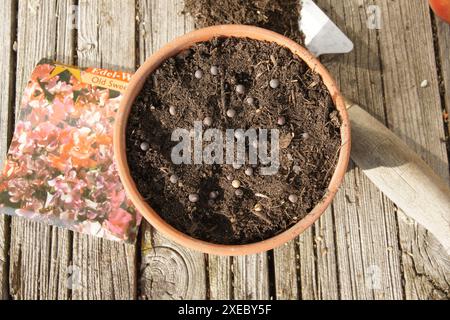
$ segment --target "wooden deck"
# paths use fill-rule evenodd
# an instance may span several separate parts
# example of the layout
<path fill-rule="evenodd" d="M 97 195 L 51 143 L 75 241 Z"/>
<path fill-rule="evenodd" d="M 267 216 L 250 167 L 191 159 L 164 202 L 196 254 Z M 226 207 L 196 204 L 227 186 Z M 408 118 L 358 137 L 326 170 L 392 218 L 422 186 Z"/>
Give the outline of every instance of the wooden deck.
<path fill-rule="evenodd" d="M 444 299 L 450 297 L 450 259 L 426 231 L 409 219 L 373 186 L 353 163 L 349 168 L 345 181 L 332 206 L 320 221 L 294 241 L 274 251 L 253 256 L 225 258 L 205 255 L 185 249 L 167 240 L 145 223 L 137 245 L 125 245 L 101 240 L 18 218 L 0 216 L 0 298 L 9 299 L 307 299 Z M 443 119 L 443 111 L 450 106 L 450 27 L 432 17 L 426 0 L 317 0 L 319 4 L 356 43 L 352 54 L 323 58 L 338 81 L 344 94 L 361 105 L 383 122 L 416 151 L 444 178 L 449 179 L 449 161 L 445 141 L 449 131 Z M 0 154 L 4 157 L 11 137 L 17 101 L 34 66 L 43 56 L 72 64 L 133 70 L 158 48 L 175 37 L 193 29 L 192 19 L 180 14 L 183 8 L 183 0 L 60 0 L 56 1 L 38 0 L 0 1 L 0 39 L 3 48 L 0 53 Z M 367 27 L 369 5 L 379 5 L 382 21 L 381 30 L 372 30 Z M 80 285 L 70 289 L 66 285 L 67 279 L 74 269 L 80 277 Z M 79 6 L 79 18 L 82 22 L 76 30 L 72 30 L 74 5 Z M 429 86 L 421 89 L 422 80 L 428 80 Z"/>

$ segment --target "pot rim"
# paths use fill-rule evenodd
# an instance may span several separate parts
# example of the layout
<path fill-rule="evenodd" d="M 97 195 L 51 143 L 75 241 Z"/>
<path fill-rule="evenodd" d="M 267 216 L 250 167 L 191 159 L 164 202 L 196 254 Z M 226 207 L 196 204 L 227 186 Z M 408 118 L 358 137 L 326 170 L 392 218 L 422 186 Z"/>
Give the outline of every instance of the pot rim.
<path fill-rule="evenodd" d="M 127 194 L 139 213 L 153 226 L 166 237 L 185 247 L 210 254 L 232 256 L 254 254 L 270 250 L 280 246 L 295 238 L 314 223 L 330 205 L 344 178 L 350 157 L 351 139 L 350 123 L 344 100 L 334 80 L 324 66 L 307 49 L 290 39 L 272 31 L 253 26 L 241 25 L 220 25 L 201 29 L 186 34 L 173 40 L 146 60 L 133 76 L 121 101 L 116 117 L 113 142 L 116 161 L 120 178 Z M 237 245 L 228 245 L 216 244 L 196 239 L 174 228 L 158 215 L 152 207 L 141 196 L 130 173 L 126 153 L 126 129 L 130 111 L 148 76 L 153 72 L 167 59 L 192 46 L 196 43 L 210 40 L 216 37 L 227 37 L 248 38 L 261 41 L 274 42 L 289 49 L 304 61 L 314 71 L 320 74 L 331 96 L 342 121 L 341 130 L 341 147 L 338 162 L 326 194 L 310 213 L 289 229 L 271 238 L 256 243 Z"/>

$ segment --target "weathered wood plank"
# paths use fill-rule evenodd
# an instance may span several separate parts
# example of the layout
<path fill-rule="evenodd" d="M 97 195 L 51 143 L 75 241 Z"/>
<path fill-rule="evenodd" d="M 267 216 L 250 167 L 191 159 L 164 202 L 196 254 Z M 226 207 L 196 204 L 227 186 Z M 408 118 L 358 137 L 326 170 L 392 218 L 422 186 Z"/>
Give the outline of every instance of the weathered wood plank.
<path fill-rule="evenodd" d="M 4 17 L 3 23 L 0 26 L 0 40 L 4 47 L 0 55 L 0 74 L 4 75 L 0 80 L 0 167 L 2 167 L 7 151 L 9 141 L 11 134 L 14 115 L 13 107 L 14 101 L 14 79 L 15 55 L 13 47 L 15 39 L 15 23 L 17 16 L 17 9 L 12 0 L 4 1 L 0 4 L 0 16 Z M 0 214 L 0 300 L 9 299 L 8 276 L 8 253 L 9 247 L 10 221 L 9 217 Z"/>
<path fill-rule="evenodd" d="M 315 253 L 313 236 L 314 232 L 313 227 L 306 230 L 302 233 L 298 239 L 299 252 L 298 256 L 299 264 L 299 275 L 300 285 L 298 289 L 300 293 L 300 299 L 305 300 L 312 300 L 317 299 L 317 293 L 318 289 L 317 280 L 317 273 Z"/>
<path fill-rule="evenodd" d="M 296 300 L 299 298 L 298 285 L 299 281 L 298 276 L 298 266 L 297 262 L 298 250 L 296 239 L 274 250 L 274 262 L 275 282 L 276 298 L 279 300 Z"/>
<path fill-rule="evenodd" d="M 339 298 L 344 299 L 398 299 L 403 297 L 402 278 L 399 255 L 399 247 L 395 236 L 397 232 L 394 207 L 358 169 L 351 164 L 343 186 L 338 193 L 333 203 L 333 215 L 335 234 L 335 248 L 337 267 L 337 276 L 330 268 L 332 263 L 327 267 L 322 267 L 323 271 L 319 272 L 318 279 L 325 284 L 323 277 L 325 269 L 331 279 L 339 279 Z M 326 64 L 337 80 L 344 95 L 358 102 L 379 119 L 384 120 L 384 109 L 381 67 L 378 51 L 377 30 L 368 28 L 368 21 L 372 13 L 369 7 L 374 1 L 342 1 L 325 0 L 317 2 L 355 43 L 355 50 L 350 54 L 337 56 L 332 58 L 326 58 Z M 327 245 L 327 250 L 334 247 Z M 321 257 L 320 251 L 316 256 Z"/>
<path fill-rule="evenodd" d="M 69 231 L 48 226 L 40 223 L 27 221 L 13 216 L 11 224 L 10 263 L 10 294 L 15 299 L 64 299 L 68 297 L 68 291 L 64 284 L 66 280 L 66 268 L 69 263 L 70 253 L 69 247 L 70 241 Z M 32 1 L 20 0 L 18 6 L 18 23 L 16 89 L 16 111 L 17 111 L 24 87 L 36 63 L 43 57 L 60 60 L 67 63 L 71 63 L 72 43 L 72 33 L 69 27 L 70 23 L 70 12 L 69 7 L 74 3 L 70 0 L 56 2 L 42 1 Z"/>
<path fill-rule="evenodd" d="M 205 299 L 207 294 L 206 282 L 206 271 L 205 256 L 200 253 L 184 248 L 168 240 L 152 229 L 149 224 L 145 222 L 143 229 L 141 258 L 143 262 L 140 277 L 140 291 L 142 299 Z M 193 20 L 181 14 L 184 6 L 184 2 L 177 0 L 139 0 L 138 5 L 139 35 L 139 62 L 143 63 L 148 57 L 168 42 L 181 35 L 194 29 Z"/>
<path fill-rule="evenodd" d="M 86 67 L 91 66 L 101 67 L 127 71 L 135 71 L 135 0 L 130 0 L 113 2 L 106 0 L 84 1 L 79 1 L 79 21 L 82 23 L 78 25 L 78 65 Z M 136 298 L 137 294 L 136 246 L 118 243 L 75 233 L 73 241 L 73 265 L 79 273 L 80 283 L 72 293 L 73 299 L 131 299 Z"/>
<path fill-rule="evenodd" d="M 270 296 L 269 289 L 269 276 L 268 259 L 266 253 L 263 253 L 255 255 L 243 256 L 233 258 L 232 270 L 234 277 L 233 281 L 234 295 L 234 299 L 241 300 L 266 300 L 274 298 Z"/>
<path fill-rule="evenodd" d="M 380 5 L 384 25 L 380 33 L 380 52 L 383 63 L 383 76 L 388 126 L 427 162 L 444 180 L 449 178 L 447 155 L 445 145 L 441 140 L 444 136 L 441 102 L 439 93 L 430 12 L 427 2 L 399 0 L 394 2 L 377 0 L 376 4 Z M 421 227 L 409 220 L 402 212 L 398 212 L 398 218 L 405 284 L 406 299 L 424 299 L 449 297 L 450 285 L 450 260 L 434 238 Z M 422 80 L 427 80 L 430 85 L 421 89 Z"/>
<path fill-rule="evenodd" d="M 219 256 L 209 255 L 208 257 L 209 291 L 209 299 L 214 300 L 229 300 L 233 298 L 232 285 L 232 279 L 231 268 L 233 257 L 223 257 Z"/>
<path fill-rule="evenodd" d="M 442 77 L 440 85 L 441 93 L 441 97 L 443 97 L 446 110 L 447 116 L 450 111 L 450 52 L 450 25 L 446 23 L 442 20 L 436 17 L 436 24 L 438 52 L 437 52 L 439 56 L 441 77 Z M 448 117 L 446 121 L 447 121 L 448 131 L 447 136 L 450 136 L 450 127 Z"/>

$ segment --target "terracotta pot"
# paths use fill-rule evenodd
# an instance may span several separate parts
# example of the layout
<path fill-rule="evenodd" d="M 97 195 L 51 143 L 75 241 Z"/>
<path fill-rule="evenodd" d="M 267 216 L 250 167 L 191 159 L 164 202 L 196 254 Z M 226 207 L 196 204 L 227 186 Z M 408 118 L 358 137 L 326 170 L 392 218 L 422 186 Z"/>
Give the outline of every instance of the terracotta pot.
<path fill-rule="evenodd" d="M 344 177 L 350 156 L 350 125 L 343 98 L 338 89 L 335 82 L 326 69 L 310 52 L 295 42 L 281 35 L 268 30 L 250 26 L 238 25 L 224 25 L 206 28 L 195 31 L 175 39 L 149 58 L 139 69 L 132 79 L 121 102 L 120 108 L 117 114 L 114 136 L 114 151 L 121 180 L 129 197 L 139 212 L 160 232 L 168 238 L 186 247 L 206 253 L 221 255 L 242 255 L 258 253 L 276 248 L 293 239 L 309 227 L 318 219 L 331 203 Z M 128 117 L 135 99 L 142 88 L 148 76 L 166 60 L 171 57 L 192 46 L 196 43 L 210 40 L 215 37 L 243 37 L 276 43 L 289 49 L 307 63 L 309 67 L 321 75 L 325 84 L 330 92 L 342 120 L 341 134 L 342 138 L 342 145 L 336 169 L 332 177 L 327 193 L 321 202 L 304 218 L 288 230 L 272 238 L 256 243 L 241 245 L 222 245 L 210 243 L 193 238 L 177 230 L 163 220 L 141 196 L 131 176 L 127 162 L 126 149 L 126 130 Z"/>

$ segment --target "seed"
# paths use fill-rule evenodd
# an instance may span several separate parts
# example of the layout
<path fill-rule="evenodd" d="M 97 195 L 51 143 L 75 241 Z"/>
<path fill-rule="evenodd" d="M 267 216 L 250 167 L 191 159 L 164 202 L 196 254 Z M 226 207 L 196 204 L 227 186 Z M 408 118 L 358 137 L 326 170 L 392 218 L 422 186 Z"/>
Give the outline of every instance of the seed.
<path fill-rule="evenodd" d="M 252 97 L 248 97 L 246 100 L 247 104 L 251 106 L 254 106 L 255 102 L 255 99 Z"/>
<path fill-rule="evenodd" d="M 298 197 L 296 195 L 292 194 L 291 194 L 288 199 L 290 199 L 288 200 L 292 203 L 297 203 L 298 199 Z"/>
<path fill-rule="evenodd" d="M 245 92 L 245 86 L 241 84 L 240 84 L 236 86 L 236 92 L 239 94 L 244 94 Z"/>
<path fill-rule="evenodd" d="M 217 199 L 219 194 L 218 193 L 217 191 L 212 191 L 211 193 L 210 191 L 209 198 L 215 200 L 213 199 Z"/>
<path fill-rule="evenodd" d="M 293 171 L 297 174 L 299 174 L 301 170 L 300 166 L 297 165 L 293 167 Z"/>
<path fill-rule="evenodd" d="M 236 111 L 233 109 L 228 109 L 226 114 L 228 114 L 226 115 L 230 118 L 232 118 L 236 115 Z"/>
<path fill-rule="evenodd" d="M 261 212 L 263 209 L 262 205 L 258 203 L 258 205 L 257 203 L 254 207 L 254 211 L 259 212 Z"/>
<path fill-rule="evenodd" d="M 232 181 L 232 185 L 235 189 L 239 189 L 241 185 L 241 182 L 238 180 L 234 180 Z"/>
<path fill-rule="evenodd" d="M 229 181 L 232 181 L 233 179 L 234 178 L 230 175 L 227 175 L 226 179 Z"/>
<path fill-rule="evenodd" d="M 203 72 L 201 70 L 197 70 L 194 75 L 196 77 L 194 78 L 201 79 L 203 76 Z"/>
<path fill-rule="evenodd" d="M 235 191 L 235 195 L 238 197 L 242 197 L 244 194 L 243 190 L 242 189 L 238 189 Z"/>
<path fill-rule="evenodd" d="M 304 133 L 301 135 L 303 140 L 306 140 L 310 138 L 310 135 L 308 133 Z"/>
<path fill-rule="evenodd" d="M 197 194 L 190 194 L 189 197 L 189 201 L 193 203 L 195 203 L 199 201 L 199 195 Z"/>
<path fill-rule="evenodd" d="M 277 89 L 279 87 L 280 83 L 278 79 L 272 79 L 269 84 L 272 89 Z"/>
<path fill-rule="evenodd" d="M 149 143 L 145 142 L 142 142 L 140 145 L 141 150 L 143 151 L 147 151 L 151 148 L 150 147 Z"/>
<path fill-rule="evenodd" d="M 169 180 L 172 184 L 176 184 L 178 183 L 178 179 L 177 175 L 171 175 L 169 179 Z"/>
<path fill-rule="evenodd" d="M 205 117 L 203 121 L 203 124 L 206 126 L 211 126 L 213 122 L 212 118 L 210 117 Z"/>
<path fill-rule="evenodd" d="M 173 116 L 177 115 L 176 114 L 176 108 L 173 106 L 172 105 L 169 109 L 169 114 Z"/>
<path fill-rule="evenodd" d="M 283 126 L 286 124 L 286 120 L 285 117 L 281 116 L 280 116 L 277 121 L 278 125 Z"/>
<path fill-rule="evenodd" d="M 248 168 L 245 170 L 245 174 L 248 176 L 252 176 L 254 172 L 253 168 Z"/>
<path fill-rule="evenodd" d="M 210 73 L 214 76 L 218 75 L 219 74 L 219 70 L 217 66 L 212 66 L 210 70 Z"/>
<path fill-rule="evenodd" d="M 426 88 L 427 87 L 429 83 L 428 80 L 424 80 L 422 81 L 420 86 L 422 87 L 420 88 Z"/>

